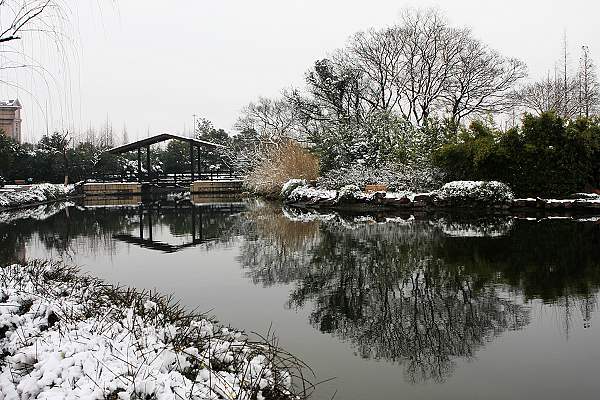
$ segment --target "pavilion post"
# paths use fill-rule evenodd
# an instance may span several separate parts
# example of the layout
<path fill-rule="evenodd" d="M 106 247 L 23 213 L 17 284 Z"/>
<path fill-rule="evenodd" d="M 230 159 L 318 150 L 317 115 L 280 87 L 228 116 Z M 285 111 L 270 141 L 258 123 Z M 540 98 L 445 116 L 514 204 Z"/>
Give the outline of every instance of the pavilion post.
<path fill-rule="evenodd" d="M 147 146 L 146 149 L 146 164 L 148 180 L 149 182 L 151 179 L 150 177 L 151 173 L 151 167 L 150 150 L 150 146 Z"/>
<path fill-rule="evenodd" d="M 141 155 L 141 150 L 139 147 L 137 150 L 137 162 L 138 176 L 138 180 L 141 184 L 143 182 L 142 175 Z"/>
<path fill-rule="evenodd" d="M 193 183 L 195 179 L 194 176 L 195 176 L 194 169 L 194 147 L 193 143 L 190 142 L 190 157 L 191 175 L 191 180 Z"/>

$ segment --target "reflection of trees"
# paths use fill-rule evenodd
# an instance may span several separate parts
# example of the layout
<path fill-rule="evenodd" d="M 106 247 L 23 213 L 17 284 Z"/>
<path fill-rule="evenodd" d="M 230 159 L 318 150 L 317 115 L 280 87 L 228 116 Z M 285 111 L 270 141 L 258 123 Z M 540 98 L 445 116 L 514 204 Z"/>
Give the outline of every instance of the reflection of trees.
<path fill-rule="evenodd" d="M 268 285 L 294 282 L 295 286 L 290 295 L 289 307 L 301 307 L 311 303 L 310 322 L 320 330 L 350 341 L 362 357 L 402 362 L 409 381 L 442 380 L 452 372 L 454 361 L 459 358 L 469 358 L 490 339 L 508 330 L 522 329 L 529 321 L 528 308 L 511 300 L 502 289 L 507 282 L 513 289 L 526 294 L 541 294 L 555 301 L 561 296 L 571 294 L 570 288 L 587 286 L 585 293 L 595 293 L 599 271 L 598 226 L 572 223 L 514 223 L 499 237 L 460 237 L 460 223 L 453 224 L 453 235 L 449 236 L 443 226 L 425 221 L 397 224 L 356 224 L 343 226 L 338 221 L 302 223 L 287 220 L 280 212 L 266 210 L 250 216 L 254 229 L 242 247 L 241 260 L 253 281 Z M 588 317 L 595 305 L 589 298 L 587 303 L 577 302 Z M 468 223 L 465 229 L 473 231 L 472 223 Z"/>
<path fill-rule="evenodd" d="M 576 295 L 585 296 L 595 294 L 600 283 L 600 225 L 559 220 L 537 222 L 525 221 L 516 221 L 510 235 L 492 240 L 483 238 L 470 239 L 460 238 L 448 238 L 443 245 L 438 246 L 436 255 L 450 264 L 464 266 L 468 271 L 493 279 L 500 273 L 499 280 L 521 290 L 527 299 L 540 298 L 546 302 L 554 302 L 566 295 Z"/>
<path fill-rule="evenodd" d="M 319 232 L 319 225 L 317 221 L 299 224 L 289 220 L 272 204 L 252 204 L 245 216 L 246 223 L 243 230 L 246 239 L 242 245 L 240 261 L 244 267 L 250 271 L 249 276 L 254 282 L 269 285 L 276 283 L 287 283 L 297 280 L 306 274 L 306 269 L 310 264 L 308 258 L 310 253 L 309 249 L 320 243 Z"/>

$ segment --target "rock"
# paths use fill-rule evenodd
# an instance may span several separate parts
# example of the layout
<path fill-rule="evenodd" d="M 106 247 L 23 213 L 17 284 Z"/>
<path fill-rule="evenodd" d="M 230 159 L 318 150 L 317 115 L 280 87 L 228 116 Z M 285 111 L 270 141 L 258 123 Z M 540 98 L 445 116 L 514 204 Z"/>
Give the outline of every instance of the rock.
<path fill-rule="evenodd" d="M 539 208 L 546 208 L 546 200 L 538 197 L 536 199 L 536 207 Z"/>
<path fill-rule="evenodd" d="M 401 208 L 407 208 L 412 206 L 412 204 L 411 200 L 407 197 L 386 197 L 382 199 L 380 199 L 380 204 Z"/>
<path fill-rule="evenodd" d="M 572 200 L 546 200 L 546 208 L 551 209 L 563 209 L 572 208 L 573 202 Z"/>
<path fill-rule="evenodd" d="M 600 209 L 600 200 L 575 200 L 573 203 L 573 208 L 586 209 Z"/>
<path fill-rule="evenodd" d="M 365 192 L 369 193 L 378 192 L 387 192 L 388 188 L 389 187 L 385 184 L 369 184 L 365 186 Z"/>
<path fill-rule="evenodd" d="M 432 193 L 419 193 L 414 196 L 413 201 L 416 202 L 425 202 L 423 203 L 429 204 L 433 202 L 436 196 Z"/>
<path fill-rule="evenodd" d="M 535 208 L 537 204 L 537 203 L 536 199 L 532 198 L 524 198 L 522 199 L 517 199 L 513 200 L 512 205 L 513 207 L 522 208 Z"/>

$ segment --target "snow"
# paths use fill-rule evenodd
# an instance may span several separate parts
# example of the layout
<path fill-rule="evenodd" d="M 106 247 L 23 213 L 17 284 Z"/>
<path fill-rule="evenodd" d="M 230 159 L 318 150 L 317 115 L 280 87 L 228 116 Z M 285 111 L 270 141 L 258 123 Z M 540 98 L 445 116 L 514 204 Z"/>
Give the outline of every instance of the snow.
<path fill-rule="evenodd" d="M 170 201 L 177 201 L 175 202 L 186 200 L 190 200 L 191 198 L 191 193 L 190 191 L 186 191 L 184 192 L 180 192 L 168 193 L 167 196 L 167 200 Z"/>
<path fill-rule="evenodd" d="M 335 190 L 319 189 L 311 187 L 304 186 L 300 186 L 291 191 L 291 192 L 287 198 L 287 200 L 291 202 L 309 201 L 334 201 L 338 196 L 338 192 Z"/>
<path fill-rule="evenodd" d="M 442 231 L 444 235 L 452 237 L 486 237 L 490 238 L 506 236 L 512 228 L 514 223 L 513 219 L 509 217 L 500 217 L 496 218 L 491 218 L 485 221 L 463 221 L 459 222 L 447 220 L 446 218 L 441 218 L 430 223 L 434 226 L 437 227 Z"/>
<path fill-rule="evenodd" d="M 58 203 L 47 204 L 8 211 L 0 212 L 0 224 L 9 224 L 19 220 L 31 220 L 42 221 L 51 217 L 57 214 L 63 210 L 74 205 L 74 203 L 68 202 L 56 202 Z"/>
<path fill-rule="evenodd" d="M 281 198 L 285 199 L 286 198 L 290 195 L 293 190 L 299 187 L 307 186 L 307 181 L 303 179 L 291 179 L 286 182 L 283 186 L 281 192 Z"/>
<path fill-rule="evenodd" d="M 33 185 L 24 190 L 19 190 L 0 192 L 0 208 L 7 208 L 16 207 L 64 198 L 73 193 L 75 189 L 75 185 L 57 185 L 45 183 L 43 184 Z"/>
<path fill-rule="evenodd" d="M 205 318 L 180 318 L 169 312 L 166 301 L 147 294 L 126 295 L 96 279 L 80 275 L 74 270 L 42 262 L 32 262 L 26 265 L 12 265 L 0 269 L 0 350 L 3 354 L 3 362 L 0 368 L 0 400 L 34 399 L 93 399 L 116 398 L 124 400 L 135 398 L 176 399 L 262 399 L 266 389 L 285 394 L 284 398 L 290 398 L 291 375 L 288 370 L 274 367 L 276 350 L 263 344 L 249 343 L 241 332 L 219 326 Z"/>
<path fill-rule="evenodd" d="M 461 202 L 468 201 L 482 203 L 493 204 L 508 203 L 515 199 L 511 189 L 506 185 L 500 182 L 494 181 L 454 181 L 445 184 L 440 190 L 436 191 L 436 195 L 441 199 L 454 202 Z"/>

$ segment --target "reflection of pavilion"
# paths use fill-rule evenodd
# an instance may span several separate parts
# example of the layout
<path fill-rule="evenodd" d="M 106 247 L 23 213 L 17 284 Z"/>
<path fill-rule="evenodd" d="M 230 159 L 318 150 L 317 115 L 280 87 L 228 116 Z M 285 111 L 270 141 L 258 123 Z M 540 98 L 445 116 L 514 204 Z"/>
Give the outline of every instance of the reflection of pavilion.
<path fill-rule="evenodd" d="M 201 244 L 213 241 L 221 237 L 224 233 L 223 224 L 228 216 L 243 211 L 246 206 L 242 203 L 226 203 L 197 206 L 190 203 L 185 205 L 179 204 L 171 205 L 139 206 L 139 231 L 138 235 L 127 233 L 113 235 L 114 239 L 141 247 L 168 253 L 172 253 Z M 191 218 L 191 241 L 181 244 L 170 244 L 154 239 L 154 227 L 160 216 L 178 213 L 189 210 L 184 219 Z"/>

